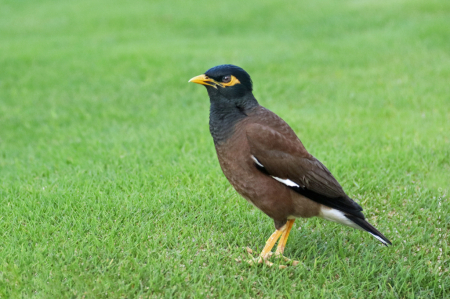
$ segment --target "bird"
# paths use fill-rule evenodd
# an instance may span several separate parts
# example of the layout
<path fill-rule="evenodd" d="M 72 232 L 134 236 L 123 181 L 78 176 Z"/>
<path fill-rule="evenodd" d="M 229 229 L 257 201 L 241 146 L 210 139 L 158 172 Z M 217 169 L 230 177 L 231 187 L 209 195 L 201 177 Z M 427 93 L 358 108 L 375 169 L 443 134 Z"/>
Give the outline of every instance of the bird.
<path fill-rule="evenodd" d="M 249 74 L 242 68 L 229 64 L 214 66 L 201 75 L 191 78 L 189 82 L 205 85 L 210 101 L 209 126 L 220 166 L 226 178 L 240 195 L 274 220 L 275 231 L 268 239 L 259 257 L 266 260 L 273 254 L 272 250 L 278 240 L 275 256 L 283 255 L 290 232 L 296 218 L 319 217 L 367 232 L 387 246 L 393 243 L 365 219 L 361 206 L 348 196 L 333 175 L 320 161 L 310 154 L 293 130 L 284 120 L 271 111 L 261 106 L 253 94 L 253 83 Z"/>

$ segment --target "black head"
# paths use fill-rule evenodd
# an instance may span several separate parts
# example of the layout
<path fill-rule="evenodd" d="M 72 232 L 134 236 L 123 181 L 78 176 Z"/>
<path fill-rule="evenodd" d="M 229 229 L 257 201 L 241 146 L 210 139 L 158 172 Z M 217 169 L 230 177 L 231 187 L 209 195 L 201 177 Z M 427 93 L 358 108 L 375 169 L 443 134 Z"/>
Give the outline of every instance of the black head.
<path fill-rule="evenodd" d="M 194 77 L 189 82 L 205 85 L 211 98 L 218 96 L 218 97 L 222 96 L 228 99 L 235 99 L 243 97 L 248 94 L 251 94 L 252 90 L 252 81 L 248 73 L 238 66 L 227 64 L 214 67 L 205 72 L 205 74 Z"/>
<path fill-rule="evenodd" d="M 210 130 L 215 144 L 219 144 L 225 142 L 233 134 L 236 124 L 245 118 L 259 105 L 252 93 L 252 82 L 250 76 L 242 68 L 232 65 L 227 64 L 214 67 L 205 72 L 206 73 L 195 77 L 188 81 L 206 86 L 210 101 Z"/>

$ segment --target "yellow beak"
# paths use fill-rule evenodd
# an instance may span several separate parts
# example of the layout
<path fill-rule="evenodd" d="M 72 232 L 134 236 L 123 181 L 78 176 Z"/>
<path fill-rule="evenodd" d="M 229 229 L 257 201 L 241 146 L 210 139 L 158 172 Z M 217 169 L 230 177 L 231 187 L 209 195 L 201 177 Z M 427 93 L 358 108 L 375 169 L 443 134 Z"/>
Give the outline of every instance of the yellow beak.
<path fill-rule="evenodd" d="M 202 74 L 202 75 L 197 76 L 190 79 L 188 82 L 196 83 L 198 84 L 211 86 L 217 89 L 217 82 L 216 82 L 212 79 L 208 78 L 206 75 Z"/>

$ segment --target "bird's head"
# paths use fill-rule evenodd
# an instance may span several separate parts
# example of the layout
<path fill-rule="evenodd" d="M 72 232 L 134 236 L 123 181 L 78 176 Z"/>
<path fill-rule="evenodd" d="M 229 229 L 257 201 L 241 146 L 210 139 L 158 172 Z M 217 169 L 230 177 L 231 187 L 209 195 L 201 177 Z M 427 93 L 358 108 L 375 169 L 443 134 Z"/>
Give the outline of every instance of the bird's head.
<path fill-rule="evenodd" d="M 242 98 L 252 93 L 252 81 L 248 73 L 240 67 L 228 64 L 216 66 L 210 69 L 203 74 L 195 77 L 188 81 L 191 82 L 204 85 L 207 89 L 209 95 L 212 100 L 223 97 L 229 100 L 232 100 Z"/>

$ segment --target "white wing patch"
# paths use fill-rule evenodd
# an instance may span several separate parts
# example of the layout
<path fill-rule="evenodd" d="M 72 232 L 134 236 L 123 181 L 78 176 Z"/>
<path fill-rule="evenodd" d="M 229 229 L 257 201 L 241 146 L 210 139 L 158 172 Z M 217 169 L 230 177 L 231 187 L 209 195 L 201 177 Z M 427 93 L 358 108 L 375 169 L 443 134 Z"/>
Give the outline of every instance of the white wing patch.
<path fill-rule="evenodd" d="M 258 166 L 263 167 L 264 167 L 257 159 L 255 156 L 251 155 L 251 157 Z"/>
<path fill-rule="evenodd" d="M 286 185 L 286 186 L 293 187 L 299 187 L 299 185 L 292 181 L 288 179 L 283 179 L 273 176 L 272 176 L 274 179 Z"/>
<path fill-rule="evenodd" d="M 272 176 L 274 179 L 284 184 L 289 187 L 298 187 L 300 186 L 296 183 L 288 179 L 283 179 L 273 176 Z M 251 155 L 251 157 L 258 166 L 263 167 L 264 167 L 255 156 Z"/>

